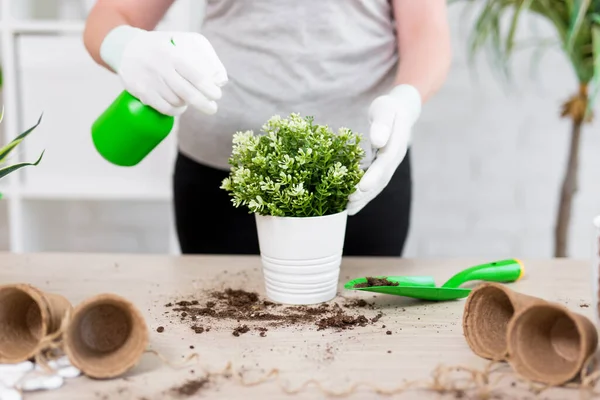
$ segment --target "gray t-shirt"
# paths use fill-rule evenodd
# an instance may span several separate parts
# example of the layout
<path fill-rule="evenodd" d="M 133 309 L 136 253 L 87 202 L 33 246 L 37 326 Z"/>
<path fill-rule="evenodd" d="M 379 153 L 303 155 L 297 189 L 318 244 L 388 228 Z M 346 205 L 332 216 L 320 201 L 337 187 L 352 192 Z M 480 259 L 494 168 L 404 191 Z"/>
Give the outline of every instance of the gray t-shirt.
<path fill-rule="evenodd" d="M 334 131 L 343 126 L 363 134 L 363 148 L 367 151 L 363 168 L 370 164 L 372 154 L 368 136 L 369 131 L 368 108 L 374 98 L 390 90 L 394 81 L 398 59 L 394 20 L 390 0 L 207 0 L 202 32 L 211 43 L 228 72 L 229 82 L 223 89 L 223 97 L 218 103 L 218 113 L 208 116 L 190 107 L 179 120 L 178 145 L 183 154 L 204 164 L 223 169 L 229 169 L 228 160 L 232 147 L 232 135 L 237 131 L 253 130 L 258 133 L 265 122 L 273 115 L 286 116 L 293 112 L 314 117 L 316 123 L 329 125 Z"/>

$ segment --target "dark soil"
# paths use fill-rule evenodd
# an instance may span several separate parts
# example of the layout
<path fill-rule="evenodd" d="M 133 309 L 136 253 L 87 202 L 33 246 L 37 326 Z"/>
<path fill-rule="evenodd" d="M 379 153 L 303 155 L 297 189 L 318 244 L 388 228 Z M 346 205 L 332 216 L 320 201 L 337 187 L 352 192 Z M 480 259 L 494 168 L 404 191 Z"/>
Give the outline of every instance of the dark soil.
<path fill-rule="evenodd" d="M 355 288 L 361 288 L 379 286 L 396 286 L 400 285 L 396 282 L 392 282 L 385 278 L 370 277 L 366 277 L 367 281 L 367 282 L 354 285 Z"/>
<path fill-rule="evenodd" d="M 234 329 L 232 333 L 234 336 L 238 337 L 242 334 L 246 333 L 250 331 L 250 329 L 247 325 L 243 325 Z"/>
<path fill-rule="evenodd" d="M 263 327 L 259 327 L 255 329 L 261 333 L 258 334 L 262 337 L 266 337 L 266 333 L 268 330 L 268 329 Z"/>
<path fill-rule="evenodd" d="M 171 391 L 181 396 L 191 396 L 197 393 L 201 389 L 206 386 L 209 382 L 208 378 L 201 378 L 194 380 L 189 380 L 182 385 L 175 387 L 171 388 Z"/>
<path fill-rule="evenodd" d="M 366 307 L 370 304 L 363 299 L 355 299 L 357 300 L 353 300 L 349 303 L 345 304 L 345 307 L 348 308 L 361 308 Z"/>
<path fill-rule="evenodd" d="M 164 331 L 164 327 L 163 326 L 160 326 L 157 328 L 157 332 L 162 333 Z"/>
<path fill-rule="evenodd" d="M 201 327 L 194 325 L 190 328 L 195 331 L 196 334 L 200 334 L 204 332 L 205 330 L 204 328 L 200 326 Z"/>
<path fill-rule="evenodd" d="M 339 313 L 327 318 L 323 318 L 317 321 L 318 330 L 321 330 L 329 328 L 336 328 L 347 329 L 355 326 L 359 326 L 363 327 L 368 325 L 370 323 L 364 315 L 360 315 L 356 317 L 349 316 L 342 313 Z"/>
<path fill-rule="evenodd" d="M 237 323 L 233 329 L 232 335 L 238 337 L 254 329 L 261 337 L 265 337 L 269 327 L 287 327 L 316 326 L 318 330 L 332 329 L 337 331 L 367 326 L 378 321 L 384 315 L 380 313 L 366 317 L 362 312 L 352 314 L 351 310 L 375 310 L 375 305 L 362 299 L 346 299 L 341 306 L 337 303 L 324 303 L 313 306 L 294 306 L 280 305 L 261 298 L 257 293 L 233 289 L 227 289 L 220 291 L 207 292 L 205 300 L 183 300 L 164 304 L 167 309 L 166 313 L 189 325 L 196 334 L 209 333 L 211 326 L 217 326 L 216 321 L 229 321 Z"/>

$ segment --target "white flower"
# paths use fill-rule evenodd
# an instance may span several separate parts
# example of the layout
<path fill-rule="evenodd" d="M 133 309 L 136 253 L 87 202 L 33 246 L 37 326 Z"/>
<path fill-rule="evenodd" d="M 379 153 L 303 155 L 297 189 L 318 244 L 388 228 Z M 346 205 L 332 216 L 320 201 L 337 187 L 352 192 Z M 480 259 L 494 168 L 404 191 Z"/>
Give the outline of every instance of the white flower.
<path fill-rule="evenodd" d="M 328 172 L 334 179 L 340 179 L 347 175 L 348 171 L 347 167 L 342 165 L 340 162 L 336 162 L 333 166 L 331 166 Z"/>
<path fill-rule="evenodd" d="M 263 200 L 261 196 L 256 196 L 256 198 L 251 200 L 250 199 L 249 206 L 250 208 L 256 211 L 261 211 L 264 209 L 265 205 Z"/>
<path fill-rule="evenodd" d="M 230 177 L 226 177 L 222 182 L 221 186 L 219 187 L 222 189 L 228 190 L 232 190 L 233 187 L 232 186 L 231 178 Z"/>
<path fill-rule="evenodd" d="M 249 169 L 242 166 L 234 171 L 232 175 L 232 179 L 235 184 L 239 184 L 243 183 L 251 177 L 251 172 Z"/>
<path fill-rule="evenodd" d="M 294 160 L 295 159 L 291 157 L 287 154 L 285 154 L 284 153 L 283 158 L 278 164 L 281 169 L 286 170 L 293 168 Z"/>
<path fill-rule="evenodd" d="M 298 196 L 302 196 L 307 192 L 304 188 L 303 181 L 299 183 L 291 186 L 288 190 L 288 194 L 295 197 Z"/>

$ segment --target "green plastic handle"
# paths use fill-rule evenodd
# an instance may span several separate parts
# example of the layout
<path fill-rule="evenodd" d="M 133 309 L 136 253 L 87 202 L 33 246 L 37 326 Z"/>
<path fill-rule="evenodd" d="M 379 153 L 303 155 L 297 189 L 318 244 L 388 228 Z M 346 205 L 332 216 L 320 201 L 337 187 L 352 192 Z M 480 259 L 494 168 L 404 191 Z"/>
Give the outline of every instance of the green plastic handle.
<path fill-rule="evenodd" d="M 108 161 L 118 166 L 129 167 L 137 165 L 163 141 L 169 135 L 174 125 L 175 117 L 162 114 L 153 108 L 144 104 L 125 89 L 93 123 L 91 131 L 93 144 L 100 155 Z M 176 44 L 171 40 L 172 45 Z"/>
<path fill-rule="evenodd" d="M 451 288 L 457 288 L 464 283 L 468 281 L 479 280 L 497 282 L 513 282 L 519 280 L 524 274 L 525 270 L 521 261 L 516 259 L 508 259 L 475 266 L 459 272 L 442 285 L 442 287 Z"/>

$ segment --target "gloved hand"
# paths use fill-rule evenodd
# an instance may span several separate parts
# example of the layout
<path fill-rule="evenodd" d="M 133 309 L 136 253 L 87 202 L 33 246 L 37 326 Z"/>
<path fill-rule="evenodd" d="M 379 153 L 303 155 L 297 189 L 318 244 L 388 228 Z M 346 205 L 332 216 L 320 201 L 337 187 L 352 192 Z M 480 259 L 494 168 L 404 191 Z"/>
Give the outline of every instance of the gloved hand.
<path fill-rule="evenodd" d="M 377 152 L 376 157 L 368 168 L 357 186 L 356 191 L 349 196 L 349 202 L 347 206 L 348 215 L 355 215 L 379 194 L 389 183 L 394 173 L 404 158 L 411 140 L 411 133 L 412 127 L 420 115 L 422 102 L 420 93 L 411 85 L 401 84 L 392 89 L 389 94 L 378 97 L 371 104 L 369 109 L 370 131 L 370 139 L 372 146 Z"/>
<path fill-rule="evenodd" d="M 103 41 L 100 50 L 100 58 L 120 76 L 126 90 L 143 103 L 166 115 L 174 116 L 183 113 L 190 105 L 207 114 L 214 114 L 217 110 L 217 102 L 222 96 L 221 87 L 227 83 L 228 79 L 226 71 L 215 51 L 206 38 L 198 33 L 148 31 L 124 25 L 112 29 Z"/>

